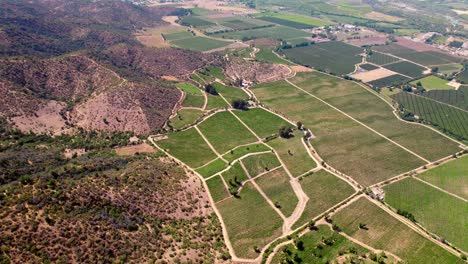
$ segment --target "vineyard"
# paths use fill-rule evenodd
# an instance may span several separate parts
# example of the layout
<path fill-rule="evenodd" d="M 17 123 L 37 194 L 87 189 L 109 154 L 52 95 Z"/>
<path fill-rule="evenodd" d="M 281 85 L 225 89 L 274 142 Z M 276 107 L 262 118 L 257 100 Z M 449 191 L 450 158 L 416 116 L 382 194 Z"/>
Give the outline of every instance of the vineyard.
<path fill-rule="evenodd" d="M 463 86 L 456 90 L 433 90 L 423 94 L 423 96 L 430 98 L 434 100 L 455 106 L 463 109 L 468 110 L 468 86 Z"/>
<path fill-rule="evenodd" d="M 424 97 L 405 92 L 401 92 L 392 96 L 392 98 L 398 102 L 403 108 L 419 117 L 419 121 L 429 123 L 435 127 L 460 139 L 464 140 L 468 140 L 468 112 Z"/>

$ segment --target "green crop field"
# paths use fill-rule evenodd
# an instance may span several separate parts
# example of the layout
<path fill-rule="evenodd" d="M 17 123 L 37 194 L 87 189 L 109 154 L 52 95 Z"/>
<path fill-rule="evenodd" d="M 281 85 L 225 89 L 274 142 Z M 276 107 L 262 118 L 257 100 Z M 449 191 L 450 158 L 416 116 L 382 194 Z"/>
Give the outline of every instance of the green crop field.
<path fill-rule="evenodd" d="M 302 242 L 304 249 L 299 250 L 297 247 L 292 244 L 284 246 L 277 251 L 271 263 L 277 264 L 284 263 L 289 263 L 285 260 L 291 260 L 292 263 L 293 256 L 297 255 L 302 260 L 301 263 L 321 263 L 319 264 L 333 263 L 339 258 L 344 254 L 354 256 L 358 256 L 367 253 L 368 250 L 348 240 L 339 234 L 333 231 L 327 225 L 319 225 L 317 230 L 314 230 L 309 232 L 297 239 L 297 243 Z M 321 244 L 320 248 L 316 246 Z M 351 248 L 354 253 L 350 252 Z"/>
<path fill-rule="evenodd" d="M 195 109 L 182 109 L 177 112 L 177 115 L 170 119 L 170 123 L 173 128 L 178 129 L 182 128 L 195 122 L 203 113 L 203 111 Z"/>
<path fill-rule="evenodd" d="M 416 80 L 412 82 L 411 83 L 411 84 L 416 85 L 420 82 L 421 83 L 423 88 L 427 90 L 452 90 L 456 89 L 452 86 L 448 85 L 448 81 L 432 75 L 420 79 Z"/>
<path fill-rule="evenodd" d="M 212 84 L 216 89 L 216 91 L 222 95 L 230 104 L 233 100 L 240 99 L 245 99 L 245 100 L 249 98 L 249 96 L 243 89 L 235 87 L 227 86 L 217 82 L 212 83 Z"/>
<path fill-rule="evenodd" d="M 228 170 L 222 173 L 222 176 L 225 180 L 228 185 L 229 189 L 230 192 L 234 192 L 238 190 L 240 187 L 240 183 L 248 179 L 248 177 L 244 170 L 241 166 L 240 163 L 236 163 Z"/>
<path fill-rule="evenodd" d="M 342 201 L 354 193 L 354 189 L 347 183 L 343 180 L 331 174 L 324 170 L 319 171 L 314 173 L 300 178 L 300 183 L 304 191 L 309 198 L 309 200 L 303 213 L 296 223 L 294 224 L 293 228 L 297 228 L 307 223 L 315 217 Z"/>
<path fill-rule="evenodd" d="M 396 74 L 369 82 L 367 83 L 377 88 L 382 88 L 386 87 L 403 82 L 405 82 L 411 80 L 411 79 L 398 74 Z"/>
<path fill-rule="evenodd" d="M 166 149 L 169 153 L 182 161 L 188 165 L 195 168 L 200 166 L 217 157 L 216 156 L 203 139 L 200 135 L 193 127 L 187 130 L 169 134 L 167 139 L 161 140 L 156 142 L 161 148 Z"/>
<path fill-rule="evenodd" d="M 432 90 L 422 94 L 425 97 L 441 102 L 461 108 L 468 111 L 468 86 L 462 86 L 455 90 Z"/>
<path fill-rule="evenodd" d="M 271 153 L 266 153 L 264 154 L 254 155 L 247 157 L 244 159 L 242 161 L 246 169 L 251 177 L 254 177 L 264 172 L 266 172 L 281 165 L 277 158 L 275 154 Z"/>
<path fill-rule="evenodd" d="M 218 202 L 230 196 L 224 185 L 220 176 L 216 176 L 206 181 L 206 183 L 209 189 L 211 195 L 214 201 L 214 202 Z"/>
<path fill-rule="evenodd" d="M 279 57 L 275 54 L 273 53 L 273 49 L 271 48 L 261 47 L 257 53 L 255 55 L 255 59 L 262 62 L 269 62 L 275 64 L 280 64 L 293 65 L 290 62 Z"/>
<path fill-rule="evenodd" d="M 355 64 L 361 62 L 361 58 L 359 54 L 363 53 L 363 49 L 340 42 L 334 41 L 324 42 L 302 47 L 287 49 L 282 51 L 289 59 L 299 64 L 334 73 L 340 75 L 349 73 L 354 71 L 355 67 Z"/>
<path fill-rule="evenodd" d="M 385 250 L 393 253 L 409 263 L 464 263 L 464 261 L 425 238 L 408 227 L 365 198 L 361 198 L 336 214 L 333 218 L 333 222 L 341 228 L 346 234 L 375 248 Z M 365 224 L 369 230 L 359 228 L 360 223 Z"/>
<path fill-rule="evenodd" d="M 256 153 L 260 152 L 271 151 L 267 146 L 261 143 L 257 143 L 253 144 L 239 147 L 237 147 L 234 149 L 225 154 L 223 157 L 225 159 L 229 162 L 231 162 L 241 157 L 250 153 Z"/>
<path fill-rule="evenodd" d="M 185 16 L 180 20 L 180 24 L 188 26 L 199 27 L 215 25 L 215 24 L 209 21 L 196 16 Z"/>
<path fill-rule="evenodd" d="M 369 71 L 374 70 L 380 68 L 371 64 L 362 64 L 360 65 L 359 66 L 359 67 L 365 70 Z"/>
<path fill-rule="evenodd" d="M 291 215 L 295 209 L 298 202 L 298 199 L 293 190 L 290 184 L 290 179 L 286 172 L 282 168 L 268 173 L 262 176 L 255 180 L 255 181 L 259 186 L 262 191 L 268 196 L 273 203 L 277 205 L 283 214 L 287 217 Z"/>
<path fill-rule="evenodd" d="M 256 138 L 229 112 L 220 112 L 212 116 L 203 122 L 198 126 L 201 131 L 213 146 L 220 154 L 224 153 L 233 148 L 239 145 L 255 142 Z"/>
<path fill-rule="evenodd" d="M 206 51 L 223 47 L 228 45 L 232 43 L 231 42 L 223 41 L 204 37 L 198 36 L 187 38 L 171 41 L 171 44 L 175 46 L 183 49 L 187 49 L 197 51 Z"/>
<path fill-rule="evenodd" d="M 371 55 L 367 57 L 367 61 L 378 65 L 382 65 L 391 63 L 399 61 L 399 59 L 388 55 L 376 52 L 373 52 L 372 55 Z"/>
<path fill-rule="evenodd" d="M 465 187 L 468 186 L 468 179 L 467 175 L 468 169 L 468 156 L 464 156 L 452 161 L 418 175 L 419 178 L 425 181 L 435 185 L 441 188 L 459 196 L 465 199 L 468 199 L 468 188 Z"/>
<path fill-rule="evenodd" d="M 461 62 L 461 59 L 436 51 L 425 51 L 419 52 L 415 50 L 404 47 L 397 44 L 390 44 L 392 45 L 377 46 L 373 48 L 380 52 L 389 53 L 402 58 L 427 66 L 446 64 L 457 62 Z"/>
<path fill-rule="evenodd" d="M 193 107 L 202 108 L 205 102 L 205 97 L 202 95 L 192 94 L 188 94 L 188 92 L 185 96 L 183 103 L 182 101 L 182 106 L 185 107 Z"/>
<path fill-rule="evenodd" d="M 206 110 L 210 110 L 218 108 L 222 108 L 229 107 L 229 106 L 219 95 L 215 95 L 207 94 L 207 97 L 208 101 L 206 106 Z"/>
<path fill-rule="evenodd" d="M 466 221 L 468 216 L 468 203 L 460 199 L 454 197 L 437 189 L 415 179 L 407 178 L 392 184 L 385 187 L 385 201 L 393 207 L 410 213 L 415 216 L 416 221 L 420 223 L 430 231 L 446 239 L 464 251 L 468 251 L 468 237 L 460 234 L 468 234 L 468 226 Z"/>
<path fill-rule="evenodd" d="M 290 125 L 289 123 L 280 117 L 261 108 L 253 108 L 246 111 L 234 111 L 234 114 L 238 117 L 261 138 L 265 138 L 272 135 L 278 134 L 279 130 L 282 126 Z"/>
<path fill-rule="evenodd" d="M 457 75 L 456 79 L 459 81 L 464 84 L 468 84 L 468 70 L 465 69 L 465 70 L 461 72 L 461 73 Z"/>
<path fill-rule="evenodd" d="M 390 70 L 410 77 L 415 78 L 419 77 L 423 75 L 423 73 L 426 69 L 413 63 L 406 61 L 400 61 L 402 62 L 398 62 L 386 65 L 383 67 Z"/>
<path fill-rule="evenodd" d="M 459 63 L 455 63 L 451 64 L 441 65 L 437 66 L 439 70 L 439 72 L 448 75 L 452 75 L 450 74 L 456 73 L 463 69 L 463 66 Z"/>
<path fill-rule="evenodd" d="M 259 85 L 252 87 L 253 93 L 266 105 L 281 113 L 291 120 L 299 120 L 312 131 L 315 137 L 310 141 L 317 151 L 330 165 L 351 176 L 364 185 L 376 183 L 423 165 L 424 162 L 352 120 L 325 104 L 283 81 Z M 294 157 L 286 153 L 291 143 L 286 143 L 283 147 L 283 156 L 291 158 L 291 163 L 296 165 Z M 267 143 L 275 148 L 274 141 Z M 348 155 L 351 150 L 354 155 Z"/>
<path fill-rule="evenodd" d="M 254 28 L 271 26 L 273 25 L 272 23 L 256 19 L 249 18 L 238 16 L 235 17 L 223 18 L 216 21 L 223 26 L 234 29 L 235 30 L 241 30 L 254 29 Z"/>
<path fill-rule="evenodd" d="M 219 12 L 212 10 L 207 9 L 198 7 L 193 7 L 195 8 L 190 8 L 190 10 L 194 16 L 203 16 L 215 14 L 218 14 Z"/>
<path fill-rule="evenodd" d="M 199 78 L 203 79 L 203 83 L 209 83 L 214 81 L 217 79 L 223 81 L 227 78 L 225 76 L 222 68 L 214 66 L 209 66 L 197 72 Z"/>
<path fill-rule="evenodd" d="M 302 141 L 303 132 L 296 131 L 293 137 L 286 139 L 280 137 L 269 142 L 268 143 L 277 153 L 285 164 L 290 173 L 295 177 L 299 176 L 309 171 L 317 166 L 315 162 L 310 156 L 307 150 Z"/>
<path fill-rule="evenodd" d="M 185 92 L 190 94 L 201 95 L 202 95 L 202 90 L 192 84 L 188 83 L 177 83 L 176 86 Z"/>
<path fill-rule="evenodd" d="M 429 129 L 399 121 L 392 113 L 393 109 L 381 99 L 361 86 L 355 83 L 319 73 L 300 73 L 291 81 L 306 90 L 381 133 L 390 139 L 400 144 L 421 156 L 429 160 L 437 160 L 459 151 L 458 144 Z"/>
<path fill-rule="evenodd" d="M 274 13 L 270 12 L 271 13 L 260 13 L 257 18 L 282 25 L 300 29 L 332 25 L 334 23 L 330 22 L 308 17 L 291 14 L 278 13 Z"/>
<path fill-rule="evenodd" d="M 258 256 L 253 247 L 261 248 L 274 239 L 280 236 L 283 222 L 279 215 L 270 206 L 252 185 L 251 183 L 247 183 L 244 187 L 240 195 L 241 199 L 233 198 L 220 202 L 217 206 L 221 214 L 234 249 L 238 257 L 245 258 L 254 258 Z"/>
<path fill-rule="evenodd" d="M 236 39 L 240 39 L 240 40 L 244 39 L 267 38 L 271 38 L 276 40 L 279 39 L 285 40 L 304 37 L 308 37 L 310 34 L 304 31 L 292 28 L 281 26 L 273 26 L 275 27 L 261 28 L 249 30 L 235 31 L 231 32 L 214 34 L 214 36 L 219 38 Z"/>
<path fill-rule="evenodd" d="M 173 41 L 183 39 L 192 38 L 194 35 L 191 33 L 187 31 L 182 31 L 180 32 L 179 32 L 163 34 L 165 40 L 169 41 Z"/>
<path fill-rule="evenodd" d="M 468 112 L 452 107 L 424 97 L 405 92 L 401 92 L 391 97 L 395 100 L 408 111 L 419 116 L 419 118 L 441 130 L 447 133 L 449 133 L 461 139 L 468 140 Z"/>
<path fill-rule="evenodd" d="M 199 174 L 206 178 L 215 174 L 221 171 L 225 168 L 227 167 L 227 165 L 222 159 L 218 158 L 210 163 L 196 170 Z"/>

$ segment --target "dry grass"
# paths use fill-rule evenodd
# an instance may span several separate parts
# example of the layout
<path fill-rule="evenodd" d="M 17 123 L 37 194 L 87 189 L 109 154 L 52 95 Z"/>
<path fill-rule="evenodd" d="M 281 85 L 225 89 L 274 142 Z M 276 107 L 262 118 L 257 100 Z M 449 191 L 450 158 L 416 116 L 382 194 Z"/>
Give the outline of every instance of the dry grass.
<path fill-rule="evenodd" d="M 127 156 L 134 155 L 138 153 L 155 153 L 156 151 L 152 146 L 146 143 L 144 143 L 140 144 L 131 146 L 127 146 L 114 149 L 119 156 Z"/>

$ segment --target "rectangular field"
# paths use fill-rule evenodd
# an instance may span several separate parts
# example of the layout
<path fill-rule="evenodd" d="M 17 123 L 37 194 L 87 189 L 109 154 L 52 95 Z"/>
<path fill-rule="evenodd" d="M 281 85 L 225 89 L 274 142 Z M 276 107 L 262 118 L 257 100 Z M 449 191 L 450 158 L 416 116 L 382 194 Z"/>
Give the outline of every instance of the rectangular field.
<path fill-rule="evenodd" d="M 464 263 L 464 261 L 425 238 L 408 227 L 365 198 L 361 198 L 336 214 L 333 218 L 333 222 L 341 228 L 346 234 L 375 248 L 385 250 L 393 253 L 409 263 Z M 366 224 L 368 230 L 358 228 L 360 223 Z"/>
<path fill-rule="evenodd" d="M 423 73 L 426 69 L 413 63 L 406 61 L 401 61 L 403 62 L 398 62 L 386 65 L 383 67 L 390 70 L 410 77 L 415 78 L 419 77 L 423 75 Z"/>
<path fill-rule="evenodd" d="M 468 216 L 468 203 L 443 192 L 415 179 L 407 178 L 385 187 L 385 201 L 394 208 L 411 213 L 415 217 L 416 221 L 420 223 L 429 230 L 447 240 L 466 252 L 468 248 L 468 237 L 460 234 L 468 234 L 468 226 L 466 221 Z"/>
<path fill-rule="evenodd" d="M 396 56 L 427 66 L 438 65 L 459 62 L 461 61 L 461 59 L 436 51 L 419 51 L 412 49 L 396 44 L 387 45 L 374 47 L 375 50 L 385 53 L 389 53 Z"/>
<path fill-rule="evenodd" d="M 463 109 L 468 111 L 468 86 L 462 86 L 455 90 L 432 90 L 422 94 L 425 97 L 444 103 Z"/>
<path fill-rule="evenodd" d="M 452 161 L 418 175 L 419 178 L 430 183 L 459 196 L 465 199 L 468 199 L 468 179 L 467 175 L 468 169 L 468 155 L 464 155 L 466 156 L 461 157 L 456 160 Z"/>
<path fill-rule="evenodd" d="M 254 144 L 238 147 L 230 151 L 223 156 L 223 158 L 227 160 L 229 162 L 231 162 L 241 157 L 250 153 L 256 153 L 260 152 L 271 151 L 267 146 L 261 143 L 258 143 Z"/>
<path fill-rule="evenodd" d="M 197 51 L 206 51 L 214 49 L 223 47 L 228 45 L 232 43 L 230 42 L 222 41 L 214 39 L 198 36 L 187 38 L 171 41 L 171 44 L 175 46 L 183 49 L 187 49 Z"/>
<path fill-rule="evenodd" d="M 419 116 L 419 119 L 428 122 L 435 127 L 458 138 L 466 140 L 468 137 L 468 112 L 438 102 L 424 97 L 405 92 L 401 92 L 391 97 L 395 100 L 407 110 L 415 115 Z"/>
<path fill-rule="evenodd" d="M 254 108 L 244 111 L 234 111 L 234 114 L 240 118 L 244 123 L 256 133 L 259 137 L 264 138 L 274 135 L 278 134 L 279 130 L 282 126 L 290 125 L 289 123 L 280 117 L 261 108 Z"/>
<path fill-rule="evenodd" d="M 365 70 L 369 71 L 374 70 L 380 68 L 376 66 L 371 64 L 365 63 L 367 64 L 363 64 L 359 65 L 359 67 Z"/>
<path fill-rule="evenodd" d="M 212 83 L 212 84 L 216 89 L 216 91 L 222 95 L 230 104 L 234 100 L 239 99 L 243 99 L 248 100 L 249 96 L 243 89 L 235 87 L 230 86 L 226 86 L 220 83 L 216 82 Z"/>
<path fill-rule="evenodd" d="M 278 64 L 293 65 L 290 62 L 283 59 L 279 57 L 275 54 L 273 52 L 273 48 L 261 47 L 259 51 L 255 54 L 255 59 L 262 62 L 269 62 L 274 64 Z"/>
<path fill-rule="evenodd" d="M 206 110 L 210 110 L 218 108 L 224 108 L 229 106 L 219 95 L 215 95 L 207 94 L 207 97 L 208 101 L 206 106 Z"/>
<path fill-rule="evenodd" d="M 315 217 L 319 215 L 323 212 L 337 204 L 353 194 L 354 190 L 349 184 L 324 170 L 319 171 L 314 173 L 300 178 L 300 183 L 304 191 L 309 198 L 309 200 L 303 213 L 296 223 L 294 224 L 293 228 L 297 228 L 307 223 Z"/>
<path fill-rule="evenodd" d="M 396 73 L 387 69 L 383 68 L 376 68 L 376 69 L 363 72 L 360 72 L 350 75 L 352 77 L 366 83 L 378 80 L 392 76 L 396 75 Z"/>
<path fill-rule="evenodd" d="M 421 83 L 423 88 L 426 90 L 452 90 L 455 88 L 447 84 L 449 82 L 448 81 L 432 75 L 420 79 L 416 80 L 410 83 L 416 86 L 419 82 Z"/>
<path fill-rule="evenodd" d="M 241 161 L 244 165 L 246 169 L 251 177 L 254 177 L 260 174 L 268 171 L 281 165 L 277 158 L 275 154 L 271 153 L 264 153 L 266 154 L 253 155 L 245 158 Z"/>
<path fill-rule="evenodd" d="M 367 82 L 374 87 L 378 88 L 382 88 L 396 84 L 403 82 L 409 81 L 412 79 L 403 76 L 399 74 L 395 74 L 397 75 L 393 75 L 379 79 L 373 81 Z"/>
<path fill-rule="evenodd" d="M 458 144 L 427 128 L 416 125 L 406 123 L 401 121 L 392 113 L 393 108 L 375 94 L 358 84 L 319 73 L 301 73 L 296 75 L 292 82 L 344 112 L 392 140 L 420 156 L 428 160 L 436 160 L 450 155 L 460 150 Z"/>
<path fill-rule="evenodd" d="M 219 158 L 202 167 L 196 170 L 199 174 L 206 178 L 211 176 L 221 171 L 228 166 L 227 165 L 222 159 L 221 159 Z"/>
<path fill-rule="evenodd" d="M 255 142 L 256 138 L 229 112 L 221 112 L 217 113 L 206 120 L 198 126 L 200 130 L 217 151 L 222 154 L 235 147 L 239 145 Z"/>
<path fill-rule="evenodd" d="M 195 109 L 182 109 L 178 111 L 176 116 L 171 119 L 170 118 L 170 123 L 173 128 L 178 129 L 182 128 L 195 122 L 203 113 L 203 111 Z"/>
<path fill-rule="evenodd" d="M 224 33 L 220 33 L 213 35 L 218 38 L 237 39 L 241 40 L 244 39 L 269 38 L 276 40 L 280 39 L 285 40 L 299 38 L 304 37 L 308 37 L 309 35 L 307 32 L 292 28 L 281 26 L 273 26 L 275 27 L 262 28 L 249 30 L 237 31 Z"/>
<path fill-rule="evenodd" d="M 219 210 L 226 226 L 229 237 L 237 256 L 243 258 L 254 258 L 258 256 L 253 247 L 263 248 L 268 243 L 281 235 L 282 225 L 283 223 L 281 218 L 252 185 L 251 183 L 247 183 L 244 187 L 240 195 L 242 199 L 231 198 L 216 204 Z"/>
<path fill-rule="evenodd" d="M 333 41 L 328 42 L 323 42 L 308 46 L 286 49 L 282 51 L 289 59 L 302 65 L 312 67 L 321 70 L 340 75 L 349 73 L 354 71 L 355 67 L 354 65 L 362 61 L 359 55 L 364 52 L 362 49 L 341 42 Z"/>
<path fill-rule="evenodd" d="M 194 128 L 190 128 L 190 129 L 183 131 L 178 132 L 168 135 L 168 138 L 156 142 L 158 146 L 166 150 L 169 154 L 174 156 L 179 159 L 185 163 L 189 166 L 195 168 L 200 166 L 216 158 L 216 156 L 203 139 L 200 135 Z"/>
<path fill-rule="evenodd" d="M 294 14 L 276 13 L 261 13 L 257 18 L 282 25 L 291 27 L 299 29 L 305 29 L 315 27 L 325 26 L 332 25 L 333 23 L 309 17 L 302 16 Z"/>
<path fill-rule="evenodd" d="M 399 61 L 399 59 L 391 56 L 376 52 L 374 52 L 370 55 L 368 55 L 367 60 L 367 61 L 378 65 L 382 65 L 391 63 Z"/>
<path fill-rule="evenodd" d="M 269 197 L 272 202 L 276 204 L 284 215 L 288 217 L 292 214 L 295 209 L 298 202 L 298 199 L 293 190 L 290 184 L 290 179 L 285 170 L 281 168 L 274 171 L 268 173 L 256 179 L 255 181 L 259 186 L 262 191 Z"/>

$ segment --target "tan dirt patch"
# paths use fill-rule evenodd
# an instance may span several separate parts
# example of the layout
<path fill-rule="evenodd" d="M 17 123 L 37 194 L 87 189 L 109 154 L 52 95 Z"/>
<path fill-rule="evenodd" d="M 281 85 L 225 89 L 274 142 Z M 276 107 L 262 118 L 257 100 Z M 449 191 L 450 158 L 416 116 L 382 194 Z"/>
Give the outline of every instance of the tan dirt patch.
<path fill-rule="evenodd" d="M 174 76 L 161 76 L 161 78 L 169 81 L 175 81 L 177 82 L 181 80 Z"/>
<path fill-rule="evenodd" d="M 396 22 L 404 20 L 405 19 L 393 16 L 378 12 L 374 11 L 371 12 L 366 14 L 365 13 L 365 17 L 372 19 L 389 21 L 390 22 Z"/>
<path fill-rule="evenodd" d="M 356 79 L 358 79 L 364 82 L 368 82 L 376 80 L 390 76 L 397 74 L 397 73 L 394 72 L 384 68 L 380 68 L 378 69 L 377 69 L 365 72 L 357 73 L 350 76 Z"/>
<path fill-rule="evenodd" d="M 65 149 L 63 153 L 64 157 L 68 159 L 70 159 L 74 156 L 76 155 L 78 157 L 83 155 L 87 152 L 86 151 L 85 149 Z"/>
<path fill-rule="evenodd" d="M 313 71 L 312 69 L 304 66 L 298 65 L 294 65 L 292 66 L 288 66 L 295 72 L 309 72 Z"/>
<path fill-rule="evenodd" d="M 462 10 L 453 9 L 451 10 L 455 12 L 459 15 L 468 15 L 468 10 Z"/>
<path fill-rule="evenodd" d="M 156 151 L 152 146 L 146 143 L 142 143 L 137 145 L 121 147 L 115 149 L 116 153 L 120 156 L 131 156 L 136 154 L 137 153 L 155 153 Z"/>

